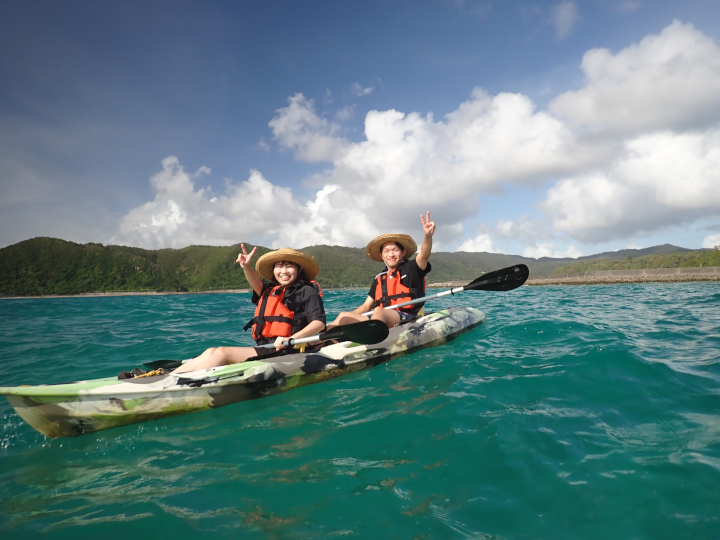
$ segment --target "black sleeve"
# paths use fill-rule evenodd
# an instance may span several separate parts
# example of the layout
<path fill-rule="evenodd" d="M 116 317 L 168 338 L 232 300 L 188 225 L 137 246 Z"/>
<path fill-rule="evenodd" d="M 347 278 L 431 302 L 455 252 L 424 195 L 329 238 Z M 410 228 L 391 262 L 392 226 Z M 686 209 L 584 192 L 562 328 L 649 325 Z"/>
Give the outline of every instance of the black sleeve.
<path fill-rule="evenodd" d="M 308 324 L 311 322 L 316 320 L 326 324 L 326 316 L 322 299 L 317 291 L 312 287 L 303 287 L 304 296 L 303 300 L 304 314 Z"/>
<path fill-rule="evenodd" d="M 256 305 L 258 304 L 261 296 L 267 289 L 273 287 L 273 285 L 268 282 L 264 280 L 261 282 L 263 283 L 263 287 L 261 291 L 261 295 L 257 295 L 259 294 L 253 289 L 252 297 L 251 298 L 251 302 Z"/>
<path fill-rule="evenodd" d="M 421 269 L 414 258 L 410 263 L 411 263 L 407 269 L 420 279 L 423 279 L 427 274 L 431 272 L 431 265 L 428 260 L 425 270 Z"/>

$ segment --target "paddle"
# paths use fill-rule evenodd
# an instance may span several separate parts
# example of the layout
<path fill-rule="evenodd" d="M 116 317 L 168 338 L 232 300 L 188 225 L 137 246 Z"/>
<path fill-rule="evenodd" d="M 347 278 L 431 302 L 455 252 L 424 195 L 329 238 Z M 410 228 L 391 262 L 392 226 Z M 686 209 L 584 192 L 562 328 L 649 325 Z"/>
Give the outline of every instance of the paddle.
<path fill-rule="evenodd" d="M 319 341 L 335 340 L 342 341 L 350 341 L 361 344 L 373 344 L 378 343 L 384 340 L 388 337 L 389 331 L 388 327 L 381 321 L 370 320 L 342 326 L 334 327 L 327 331 L 313 336 L 297 339 L 290 339 L 284 342 L 285 346 L 290 347 L 296 344 L 309 343 Z M 157 360 L 143 363 L 149 370 L 155 370 L 160 368 L 173 369 L 180 366 L 184 361 L 174 360 Z M 262 348 L 274 349 L 276 345 L 272 344 L 255 346 Z"/>
<path fill-rule="evenodd" d="M 443 292 L 408 301 L 385 307 L 384 309 L 396 309 L 404 306 L 426 301 L 427 300 L 455 294 L 467 290 L 508 291 L 521 286 L 529 278 L 529 270 L 527 266 L 523 264 L 520 264 L 484 274 L 463 287 L 454 288 Z M 364 315 L 372 315 L 372 310 L 363 314 Z"/>

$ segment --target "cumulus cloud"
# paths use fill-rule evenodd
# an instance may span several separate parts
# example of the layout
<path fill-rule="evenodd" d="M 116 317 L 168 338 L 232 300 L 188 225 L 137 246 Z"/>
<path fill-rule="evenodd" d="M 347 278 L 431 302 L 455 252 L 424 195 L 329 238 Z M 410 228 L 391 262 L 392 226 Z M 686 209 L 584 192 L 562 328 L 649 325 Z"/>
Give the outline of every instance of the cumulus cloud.
<path fill-rule="evenodd" d="M 510 220 L 500 219 L 497 224 L 495 232 L 500 237 L 516 239 L 523 243 L 532 245 L 541 240 L 545 240 L 550 239 L 553 235 L 553 231 L 547 222 L 542 220 L 534 219 L 528 216 L 523 216 L 516 220 Z"/>
<path fill-rule="evenodd" d="M 308 100 L 301 93 L 288 98 L 289 106 L 278 110 L 278 115 L 273 118 L 269 124 L 273 132 L 275 140 L 282 146 L 295 149 L 297 158 L 308 162 L 331 161 L 348 145 L 348 141 L 338 135 L 341 125 L 330 122 L 316 114 L 312 100 Z"/>
<path fill-rule="evenodd" d="M 716 234 L 714 235 L 710 235 L 704 238 L 701 248 L 707 248 L 712 249 L 720 245 L 720 234 Z"/>
<path fill-rule="evenodd" d="M 149 248 L 173 247 L 178 248 L 193 244 L 218 245 L 229 245 L 245 240 L 265 241 L 269 243 L 278 237 L 283 225 L 276 217 L 291 215 L 302 217 L 308 210 L 295 200 L 289 189 L 272 185 L 257 171 L 252 171 L 247 181 L 238 184 L 226 183 L 226 193 L 216 196 L 205 188 L 196 188 L 194 181 L 199 176 L 187 173 L 174 155 L 162 161 L 163 169 L 149 180 L 156 196 L 154 200 L 132 210 L 121 219 L 118 234 L 109 242 Z"/>
<path fill-rule="evenodd" d="M 627 142 L 622 156 L 605 170 L 597 171 L 562 180 L 549 190 L 543 207 L 553 220 L 555 228 L 583 241 L 597 242 L 628 237 L 639 232 L 656 230 L 664 226 L 715 216 L 720 212 L 720 130 L 699 134 L 678 134 L 663 132 L 636 138 Z"/>
<path fill-rule="evenodd" d="M 468 239 L 457 248 L 458 251 L 473 252 L 482 252 L 495 253 L 497 252 L 493 246 L 493 240 L 491 235 L 487 233 L 482 233 L 473 238 Z"/>
<path fill-rule="evenodd" d="M 580 19 L 577 5 L 571 1 L 564 1 L 554 6 L 551 11 L 551 21 L 556 31 L 558 39 L 563 39 L 568 36 L 571 30 Z"/>
<path fill-rule="evenodd" d="M 545 242 L 526 248 L 521 255 L 531 258 L 540 258 L 544 257 L 555 258 L 576 258 L 582 256 L 582 252 L 575 246 L 570 246 L 564 251 L 557 250 L 555 247 L 555 243 L 551 242 Z"/>
<path fill-rule="evenodd" d="M 576 128 L 614 132 L 620 134 L 634 134 L 663 129 L 681 130 L 706 127 L 717 123 L 720 118 L 720 48 L 713 40 L 690 25 L 675 21 L 658 34 L 647 36 L 638 43 L 613 54 L 608 49 L 592 49 L 584 55 L 581 67 L 586 79 L 586 85 L 579 90 L 567 92 L 554 99 L 550 105 L 550 110 Z"/>
<path fill-rule="evenodd" d="M 339 186 L 326 199 L 315 218 L 317 223 L 334 223 L 331 241 L 367 236 L 389 230 L 416 228 L 417 215 L 429 207 L 443 224 L 439 231 L 439 241 L 449 243 L 448 231 L 476 213 L 480 193 L 500 190 L 504 184 L 516 182 L 533 185 L 547 178 L 572 172 L 600 161 L 604 154 L 596 148 L 578 145 L 570 130 L 546 112 L 538 111 L 525 95 L 503 93 L 492 97 L 481 89 L 475 89 L 470 99 L 438 121 L 431 114 L 405 113 L 394 110 L 368 112 L 365 119 L 365 141 L 343 144 L 334 155 L 333 166 L 318 181 Z M 279 111 L 270 124 L 273 129 L 283 125 L 284 131 L 274 135 L 280 144 L 295 151 L 299 158 L 303 157 L 303 148 L 316 146 L 313 136 L 325 140 L 326 130 L 308 131 L 305 125 L 324 126 L 310 102 L 298 94 L 293 99 L 293 106 Z M 304 123 L 288 121 L 285 116 L 304 118 Z M 296 126 L 297 134 L 287 126 Z"/>
<path fill-rule="evenodd" d="M 351 142 L 342 135 L 342 112 L 331 121 L 317 112 L 312 101 L 296 93 L 268 124 L 280 149 L 292 151 L 298 160 L 329 163 L 324 171 L 307 180 L 317 193 L 301 201 L 289 189 L 275 186 L 256 170 L 241 184 L 227 183 L 225 193 L 215 194 L 194 185 L 195 176 L 186 173 L 175 157 L 164 160 L 163 171 L 151 179 L 156 199 L 125 215 L 118 238 L 134 245 L 186 245 L 190 243 L 230 243 L 253 238 L 268 245 L 301 247 L 322 243 L 362 247 L 372 235 L 393 231 L 420 236 L 419 214 L 429 209 L 438 223 L 437 246 L 475 251 L 495 251 L 499 241 L 515 240 L 525 246 L 527 256 L 580 256 L 579 247 L 556 248 L 556 241 L 567 247 L 567 239 L 588 243 L 637 238 L 640 234 L 701 219 L 720 217 L 720 60 L 720 50 L 713 41 L 690 25 L 674 22 L 656 35 L 651 35 L 615 54 L 599 49 L 587 52 L 581 64 L 587 79 L 584 88 L 559 95 L 546 110 L 539 110 L 527 96 L 513 93 L 490 95 L 479 87 L 453 111 L 439 119 L 428 113 L 371 110 L 365 116 L 363 140 Z M 496 227 L 465 236 L 463 223 L 477 218 L 482 195 L 500 193 L 510 185 L 545 192 L 538 204 L 546 219 L 504 217 Z"/>

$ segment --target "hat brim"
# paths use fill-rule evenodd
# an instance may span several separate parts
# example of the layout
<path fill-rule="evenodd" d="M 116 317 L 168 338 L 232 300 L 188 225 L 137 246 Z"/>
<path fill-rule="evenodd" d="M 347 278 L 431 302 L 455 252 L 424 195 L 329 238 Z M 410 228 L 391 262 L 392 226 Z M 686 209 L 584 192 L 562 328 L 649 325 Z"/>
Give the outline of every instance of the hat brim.
<path fill-rule="evenodd" d="M 405 257 L 406 259 L 412 256 L 417 250 L 417 245 L 410 235 L 392 233 L 378 236 L 369 242 L 366 248 L 366 255 L 371 259 L 383 263 L 380 251 L 383 245 L 388 242 L 396 242 L 402 244 L 406 252 Z"/>
<path fill-rule="evenodd" d="M 263 278 L 271 282 L 275 279 L 273 270 L 275 263 L 282 261 L 288 261 L 298 265 L 304 270 L 307 279 L 312 280 L 316 278 L 319 273 L 319 266 L 315 259 L 309 255 L 300 252 L 289 248 L 284 248 L 267 253 L 259 258 L 256 263 L 255 268 L 259 275 Z"/>

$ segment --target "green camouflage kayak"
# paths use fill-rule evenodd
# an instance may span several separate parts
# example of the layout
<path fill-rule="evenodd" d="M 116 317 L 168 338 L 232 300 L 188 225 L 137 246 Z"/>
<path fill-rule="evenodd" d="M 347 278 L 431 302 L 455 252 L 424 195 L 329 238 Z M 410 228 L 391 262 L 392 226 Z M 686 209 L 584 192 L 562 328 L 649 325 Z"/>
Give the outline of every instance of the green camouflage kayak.
<path fill-rule="evenodd" d="M 429 314 L 405 325 L 393 328 L 385 341 L 372 345 L 359 345 L 347 342 L 327 346 L 317 351 L 253 361 L 175 375 L 171 373 L 159 376 L 119 380 L 115 377 L 65 384 L 11 387 L 0 387 L 0 394 L 4 394 L 20 416 L 35 429 L 49 437 L 73 436 L 153 419 L 205 410 L 247 400 L 260 398 L 369 368 L 422 348 L 438 346 L 479 325 L 486 319 L 484 313 L 474 308 L 450 308 Z"/>

